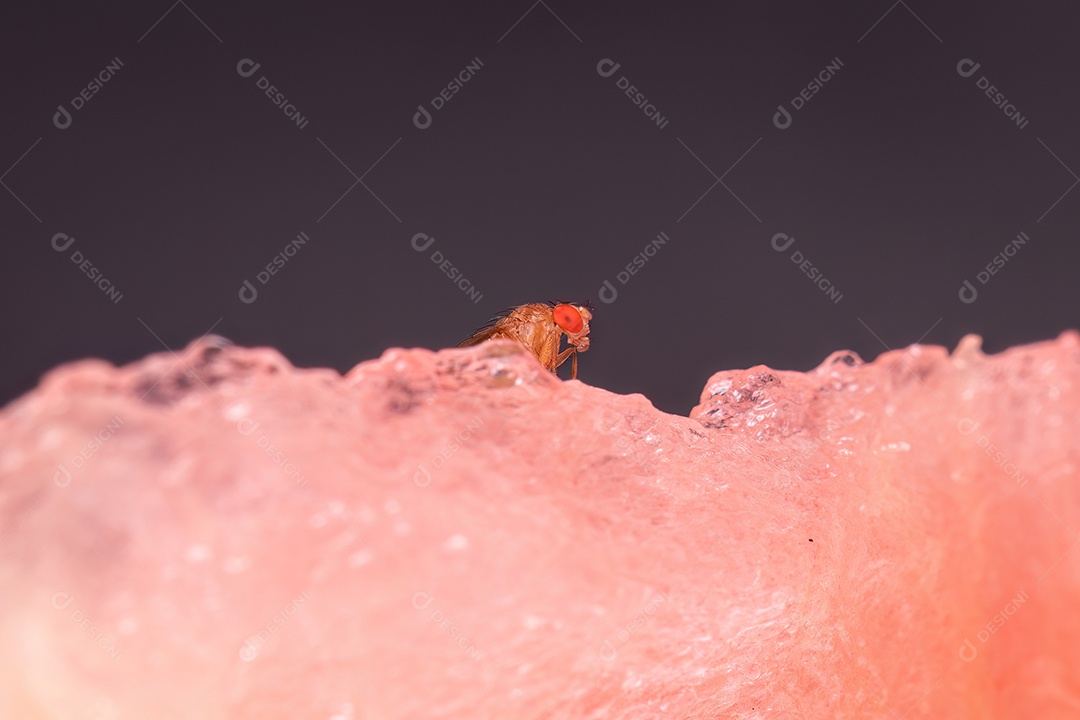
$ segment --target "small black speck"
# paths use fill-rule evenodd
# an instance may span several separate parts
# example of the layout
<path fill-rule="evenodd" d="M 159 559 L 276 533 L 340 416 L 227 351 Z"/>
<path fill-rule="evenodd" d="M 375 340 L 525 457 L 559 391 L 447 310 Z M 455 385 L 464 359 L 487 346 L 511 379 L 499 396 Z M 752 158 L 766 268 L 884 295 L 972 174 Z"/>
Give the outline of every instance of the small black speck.
<path fill-rule="evenodd" d="M 809 542 L 813 542 L 813 541 L 812 537 L 810 540 L 809 538 Z"/>
<path fill-rule="evenodd" d="M 848 352 L 840 355 L 833 359 L 833 364 L 842 364 L 851 367 L 862 364 L 860 359 L 853 353 Z"/>

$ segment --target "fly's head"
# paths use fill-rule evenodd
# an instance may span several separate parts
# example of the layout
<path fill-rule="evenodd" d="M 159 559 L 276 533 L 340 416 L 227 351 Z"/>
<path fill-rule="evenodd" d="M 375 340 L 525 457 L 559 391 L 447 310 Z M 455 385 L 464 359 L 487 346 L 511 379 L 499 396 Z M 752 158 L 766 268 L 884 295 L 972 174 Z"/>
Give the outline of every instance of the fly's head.
<path fill-rule="evenodd" d="M 590 343 L 588 336 L 590 330 L 589 323 L 593 317 L 590 310 L 586 305 L 574 305 L 566 303 L 559 303 L 553 309 L 553 317 L 556 324 L 562 331 L 566 333 L 569 344 L 579 352 L 584 352 L 588 350 Z"/>

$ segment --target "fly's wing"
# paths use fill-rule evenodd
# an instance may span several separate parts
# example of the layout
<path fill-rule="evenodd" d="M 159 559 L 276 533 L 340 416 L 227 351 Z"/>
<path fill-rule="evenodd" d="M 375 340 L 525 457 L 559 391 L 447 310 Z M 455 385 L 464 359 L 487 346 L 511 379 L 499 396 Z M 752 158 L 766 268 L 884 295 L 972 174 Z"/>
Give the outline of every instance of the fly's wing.
<path fill-rule="evenodd" d="M 457 347 L 468 347 L 476 345 L 490 339 L 502 330 L 502 322 L 517 308 L 508 308 L 490 319 L 487 323 L 476 330 L 467 338 L 458 344 Z"/>
<path fill-rule="evenodd" d="M 476 331 L 466 339 L 459 343 L 456 347 L 461 348 L 477 345 L 491 338 L 497 331 L 496 324 L 489 325 L 481 328 Z"/>

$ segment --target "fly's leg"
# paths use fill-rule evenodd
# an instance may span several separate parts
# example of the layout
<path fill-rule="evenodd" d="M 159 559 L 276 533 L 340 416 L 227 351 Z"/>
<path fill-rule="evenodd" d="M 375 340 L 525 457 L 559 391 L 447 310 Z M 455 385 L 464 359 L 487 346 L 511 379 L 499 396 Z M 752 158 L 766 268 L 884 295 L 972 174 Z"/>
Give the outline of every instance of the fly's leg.
<path fill-rule="evenodd" d="M 572 361 L 572 375 L 571 379 L 576 379 L 577 369 L 577 357 L 576 348 L 570 347 L 561 352 L 556 359 L 555 366 L 556 369 L 562 365 L 568 357 L 573 356 Z"/>

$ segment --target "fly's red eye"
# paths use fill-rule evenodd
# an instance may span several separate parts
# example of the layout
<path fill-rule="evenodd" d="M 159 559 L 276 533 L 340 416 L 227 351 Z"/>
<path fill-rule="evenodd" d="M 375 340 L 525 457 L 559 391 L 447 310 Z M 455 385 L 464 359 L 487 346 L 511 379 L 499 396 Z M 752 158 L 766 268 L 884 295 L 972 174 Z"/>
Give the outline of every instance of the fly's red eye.
<path fill-rule="evenodd" d="M 554 307 L 553 312 L 555 323 L 561 328 L 569 333 L 576 333 L 581 331 L 584 325 L 582 317 L 578 310 L 571 305 L 567 304 L 560 304 Z"/>

